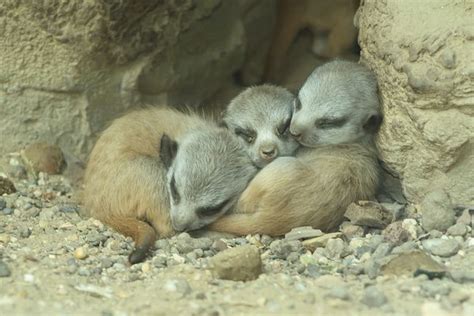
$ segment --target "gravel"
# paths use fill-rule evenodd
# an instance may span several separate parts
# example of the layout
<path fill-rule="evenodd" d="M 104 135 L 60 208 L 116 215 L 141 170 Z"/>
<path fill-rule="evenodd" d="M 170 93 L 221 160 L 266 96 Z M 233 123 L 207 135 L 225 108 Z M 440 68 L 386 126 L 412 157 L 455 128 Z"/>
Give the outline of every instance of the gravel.
<path fill-rule="evenodd" d="M 328 233 L 306 227 L 297 228 L 285 236 L 277 237 L 258 235 L 237 237 L 200 235 L 196 238 L 187 233 L 156 241 L 154 248 L 145 262 L 132 266 L 128 265 L 127 256 L 133 248 L 132 240 L 119 234 L 97 220 L 88 218 L 77 202 L 78 192 L 65 177 L 38 172 L 37 176 L 10 178 L 17 190 L 0 197 L 0 314 L 11 315 L 89 314 L 118 315 L 149 314 L 192 314 L 196 315 L 249 314 L 317 314 L 346 315 L 350 310 L 359 315 L 380 314 L 393 310 L 398 315 L 418 315 L 422 311 L 441 310 L 453 315 L 468 315 L 474 305 L 473 283 L 474 249 L 470 211 L 461 211 L 446 228 L 427 229 L 418 215 L 413 206 L 382 204 L 384 209 L 396 214 L 396 221 L 381 230 L 345 222 L 339 231 Z M 426 305 L 427 301 L 438 305 Z"/>

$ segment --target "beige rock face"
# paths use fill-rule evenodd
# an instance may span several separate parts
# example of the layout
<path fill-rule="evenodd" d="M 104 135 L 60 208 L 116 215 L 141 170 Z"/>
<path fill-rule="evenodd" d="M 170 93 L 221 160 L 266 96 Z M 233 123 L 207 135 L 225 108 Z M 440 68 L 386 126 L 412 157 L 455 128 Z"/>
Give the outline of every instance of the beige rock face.
<path fill-rule="evenodd" d="M 210 0 L 196 1 L 188 0 L 160 1 L 138 0 L 61 0 L 27 1 L 6 0 L 0 2 L 0 106 L 0 153 L 17 150 L 33 141 L 46 141 L 60 145 L 65 151 L 83 157 L 89 152 L 97 133 L 103 129 L 106 123 L 124 111 L 140 103 L 160 103 L 196 105 L 215 93 L 224 80 L 242 66 L 248 46 L 262 36 L 258 28 L 248 27 L 260 19 L 255 16 L 262 15 L 259 24 L 268 25 L 271 17 L 258 0 L 234 1 Z M 274 9 L 275 2 L 268 0 L 264 2 L 269 10 Z"/>
<path fill-rule="evenodd" d="M 474 21 L 474 3 L 470 1 L 456 0 L 414 1 L 383 0 L 365 0 L 359 10 L 357 21 L 360 31 L 361 60 L 377 73 L 385 116 L 378 143 L 382 158 L 390 169 L 400 176 L 405 194 L 410 202 L 419 202 L 429 192 L 439 189 L 447 192 L 454 204 L 472 204 L 474 200 L 474 148 L 473 144 L 474 126 Z"/>

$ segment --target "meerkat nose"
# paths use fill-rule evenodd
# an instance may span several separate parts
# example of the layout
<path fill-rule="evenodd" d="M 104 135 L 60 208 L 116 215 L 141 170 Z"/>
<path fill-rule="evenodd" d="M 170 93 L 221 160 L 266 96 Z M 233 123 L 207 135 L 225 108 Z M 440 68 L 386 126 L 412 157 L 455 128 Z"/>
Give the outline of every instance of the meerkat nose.
<path fill-rule="evenodd" d="M 275 158 L 277 154 L 277 150 L 276 147 L 271 147 L 267 148 L 262 148 L 260 152 L 261 157 L 264 159 L 269 160 Z"/>

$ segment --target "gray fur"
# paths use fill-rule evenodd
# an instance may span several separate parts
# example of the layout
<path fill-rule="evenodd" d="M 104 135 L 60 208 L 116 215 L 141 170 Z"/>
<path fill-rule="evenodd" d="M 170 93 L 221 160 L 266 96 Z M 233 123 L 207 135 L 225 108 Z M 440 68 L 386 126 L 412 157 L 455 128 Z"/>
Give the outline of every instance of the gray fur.
<path fill-rule="evenodd" d="M 284 88 L 266 84 L 248 88 L 232 100 L 227 109 L 224 116 L 224 121 L 229 129 L 238 135 L 240 140 L 247 150 L 248 154 L 252 160 L 260 169 L 279 156 L 289 156 L 293 155 L 299 144 L 290 136 L 288 129 L 280 136 L 277 129 L 286 121 L 291 120 L 292 106 L 294 98 L 293 94 Z M 255 130 L 256 134 L 253 142 L 249 143 L 245 136 L 237 134 L 238 128 Z"/>
<path fill-rule="evenodd" d="M 171 181 L 174 176 L 176 190 L 180 197 L 178 202 L 170 196 L 171 205 L 170 209 L 171 221 L 174 229 L 178 231 L 193 230 L 203 227 L 220 217 L 236 204 L 237 200 L 257 171 L 256 167 L 252 164 L 243 147 L 234 135 L 224 128 L 211 127 L 204 129 L 197 129 L 189 131 L 179 142 L 178 151 L 167 173 L 167 186 L 171 196 Z M 200 216 L 197 211 L 201 208 L 213 208 L 220 205 L 224 206 L 215 213 L 205 216 Z"/>
<path fill-rule="evenodd" d="M 324 144 L 360 143 L 371 142 L 374 133 L 369 132 L 368 124 L 379 124 L 381 119 L 376 77 L 369 69 L 362 65 L 354 62 L 337 60 L 325 64 L 315 69 L 305 82 L 299 93 L 294 105 L 295 107 L 290 129 L 291 134 L 295 136 L 302 145 L 308 147 L 313 147 Z M 296 108 L 298 99 L 301 105 L 300 110 Z"/>

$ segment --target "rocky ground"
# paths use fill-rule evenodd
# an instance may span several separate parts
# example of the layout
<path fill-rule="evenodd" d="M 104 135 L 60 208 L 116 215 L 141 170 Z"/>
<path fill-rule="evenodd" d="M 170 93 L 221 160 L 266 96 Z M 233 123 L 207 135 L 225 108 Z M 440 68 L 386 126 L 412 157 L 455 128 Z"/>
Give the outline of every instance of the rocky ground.
<path fill-rule="evenodd" d="M 76 189 L 66 177 L 37 171 L 62 172 L 64 163 L 43 164 L 59 157 L 61 153 L 46 146 L 35 146 L 30 151 L 4 156 L 0 181 L 0 315 L 166 315 L 170 314 L 209 315 L 239 315 L 289 314 L 304 315 L 381 315 L 474 315 L 474 240 L 472 231 L 473 209 L 459 207 L 432 217 L 430 221 L 423 220 L 418 211 L 420 206 L 389 203 L 362 202 L 348 207 L 347 220 L 338 232 L 328 234 L 306 227 L 299 228 L 278 239 L 263 235 L 235 237 L 199 232 L 193 237 L 186 233 L 156 242 L 156 248 L 146 262 L 132 266 L 127 265 L 127 256 L 134 245 L 131 241 L 95 220 L 82 216 L 81 207 L 76 201 Z M 45 159 L 38 158 L 44 150 L 49 153 Z"/>

